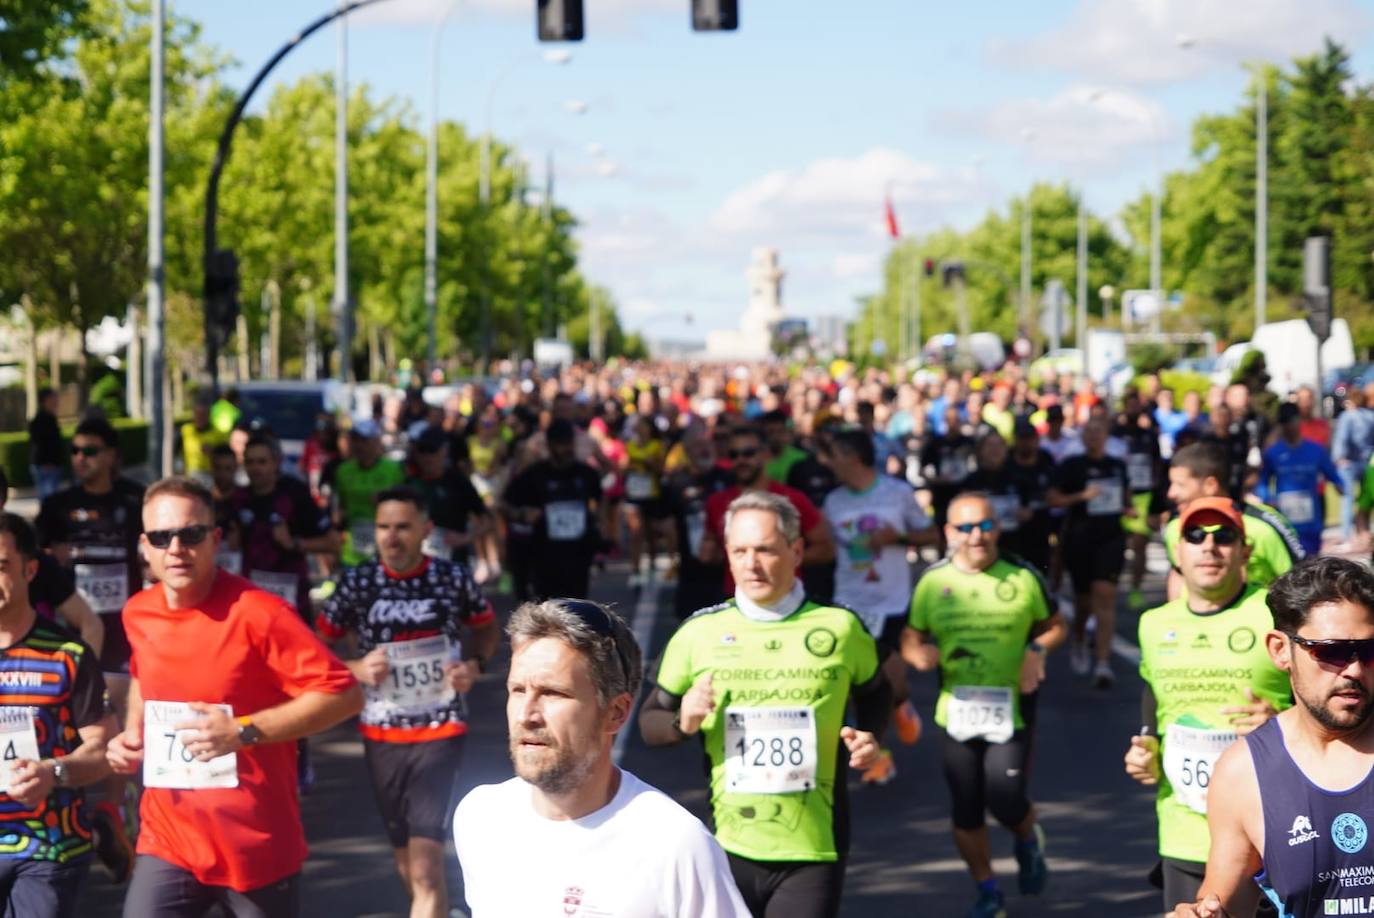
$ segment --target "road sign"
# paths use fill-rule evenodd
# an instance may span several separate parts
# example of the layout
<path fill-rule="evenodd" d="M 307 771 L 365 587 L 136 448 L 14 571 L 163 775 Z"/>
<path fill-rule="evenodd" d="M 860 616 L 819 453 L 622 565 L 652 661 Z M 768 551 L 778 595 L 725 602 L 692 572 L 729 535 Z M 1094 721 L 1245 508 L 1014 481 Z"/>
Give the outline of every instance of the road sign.
<path fill-rule="evenodd" d="M 1164 297 L 1160 291 L 1144 289 L 1124 291 L 1122 295 L 1122 307 L 1123 317 L 1126 324 L 1139 324 L 1154 319 L 1163 311 Z"/>
<path fill-rule="evenodd" d="M 1047 283 L 1041 302 L 1042 308 L 1039 327 L 1043 334 L 1050 342 L 1051 349 L 1059 348 L 1063 334 L 1073 326 L 1069 310 L 1071 300 L 1062 282 L 1056 279 L 1050 279 Z"/>

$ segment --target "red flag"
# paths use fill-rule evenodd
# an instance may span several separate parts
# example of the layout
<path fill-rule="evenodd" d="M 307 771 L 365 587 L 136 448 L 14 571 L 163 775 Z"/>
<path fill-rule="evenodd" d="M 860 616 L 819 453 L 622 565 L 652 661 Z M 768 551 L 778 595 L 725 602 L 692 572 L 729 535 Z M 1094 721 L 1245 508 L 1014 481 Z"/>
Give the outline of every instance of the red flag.
<path fill-rule="evenodd" d="M 888 232 L 891 238 L 896 239 L 900 238 L 900 233 L 895 212 L 892 203 L 890 193 L 885 199 L 885 217 Z"/>

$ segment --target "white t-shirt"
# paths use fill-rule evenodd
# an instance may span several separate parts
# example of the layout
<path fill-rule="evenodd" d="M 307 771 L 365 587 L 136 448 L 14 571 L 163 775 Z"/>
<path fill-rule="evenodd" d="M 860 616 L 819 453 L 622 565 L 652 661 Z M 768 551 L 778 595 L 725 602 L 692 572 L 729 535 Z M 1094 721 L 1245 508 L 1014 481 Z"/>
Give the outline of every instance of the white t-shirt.
<path fill-rule="evenodd" d="M 610 804 L 578 820 L 549 820 L 534 812 L 532 786 L 519 777 L 473 789 L 458 805 L 454 819 L 454 838 L 473 918 L 675 918 L 749 918 L 749 912 L 735 886 L 725 853 L 699 820 L 663 793 L 621 769 L 620 787 Z"/>
<path fill-rule="evenodd" d="M 912 594 L 912 574 L 903 545 L 888 545 L 876 552 L 869 543 L 870 533 L 889 527 L 902 534 L 927 528 L 932 523 L 916 503 L 911 485 L 881 473 L 872 487 L 863 493 L 844 487 L 836 488 L 825 498 L 823 509 L 832 529 L 837 548 L 834 600 L 858 613 L 872 634 L 879 635 L 887 618 L 907 614 Z"/>

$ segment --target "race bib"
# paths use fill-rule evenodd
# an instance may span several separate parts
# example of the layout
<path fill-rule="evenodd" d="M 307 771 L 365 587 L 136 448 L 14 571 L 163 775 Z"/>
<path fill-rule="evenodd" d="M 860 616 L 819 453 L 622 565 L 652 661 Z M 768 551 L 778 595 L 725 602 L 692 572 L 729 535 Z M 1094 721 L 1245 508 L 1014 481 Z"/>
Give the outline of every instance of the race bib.
<path fill-rule="evenodd" d="M 78 591 L 96 613 L 111 613 L 120 612 L 128 598 L 128 566 L 121 563 L 100 565 L 84 564 L 75 564 L 76 587 Z"/>
<path fill-rule="evenodd" d="M 1019 527 L 1020 522 L 1017 515 L 1021 505 L 1019 497 L 1015 495 L 991 495 L 989 499 L 998 522 L 1003 532 L 1015 532 Z"/>
<path fill-rule="evenodd" d="M 376 533 L 375 520 L 360 520 L 353 523 L 350 528 L 350 534 L 354 553 L 369 556 L 374 555 L 376 548 Z"/>
<path fill-rule="evenodd" d="M 435 526 L 422 545 L 422 551 L 427 556 L 444 560 L 452 560 L 453 554 L 453 549 L 446 541 L 447 531 L 441 527 Z"/>
<path fill-rule="evenodd" d="M 144 701 L 144 753 L 143 782 L 146 787 L 153 787 L 188 790 L 238 787 L 236 753 L 229 753 L 206 762 L 198 761 L 182 742 L 191 739 L 192 730 L 176 730 L 175 725 L 203 717 L 185 703 L 153 701 Z M 232 717 L 232 706 L 222 704 L 215 706 Z"/>
<path fill-rule="evenodd" d="M 299 580 L 298 574 L 255 570 L 250 571 L 250 579 L 258 588 L 277 596 L 293 606 L 297 603 Z"/>
<path fill-rule="evenodd" d="M 950 691 L 946 703 L 946 732 L 957 741 L 982 739 L 992 743 L 1004 743 L 1011 739 L 1014 729 L 1012 689 L 1004 687 L 958 686 Z"/>
<path fill-rule="evenodd" d="M 632 500 L 646 500 L 653 497 L 653 480 L 651 476 L 641 473 L 628 473 L 626 480 L 626 496 Z"/>
<path fill-rule="evenodd" d="M 1295 526 L 1300 526 L 1311 523 L 1315 519 L 1313 495 L 1309 492 L 1303 491 L 1278 492 L 1277 503 L 1279 511 Z"/>
<path fill-rule="evenodd" d="M 561 501 L 548 504 L 545 508 L 545 518 L 549 540 L 556 541 L 578 541 L 585 535 L 587 523 L 587 505 L 580 501 Z"/>
<path fill-rule="evenodd" d="M 1127 458 L 1128 479 L 1131 490 L 1135 492 L 1147 491 L 1152 489 L 1154 485 L 1153 477 L 1154 473 L 1153 460 L 1151 456 L 1142 454 L 1130 454 Z"/>
<path fill-rule="evenodd" d="M 706 515 L 704 511 L 687 514 L 685 520 L 690 556 L 695 557 L 699 555 L 705 531 Z"/>
<path fill-rule="evenodd" d="M 725 762 L 727 790 L 738 793 L 773 794 L 809 791 L 815 789 L 817 760 L 814 712 L 810 707 L 730 707 L 725 710 Z"/>
<path fill-rule="evenodd" d="M 1173 723 L 1166 728 L 1163 753 L 1163 769 L 1177 798 L 1196 813 L 1205 814 L 1207 791 L 1216 761 L 1227 747 L 1237 739 L 1235 731 L 1198 729 Z"/>
<path fill-rule="evenodd" d="M 1094 516 L 1118 515 L 1122 513 L 1123 503 L 1123 492 L 1121 482 L 1115 478 L 1109 479 L 1097 479 L 1089 482 L 1098 488 L 1098 494 L 1087 502 L 1087 514 Z"/>
<path fill-rule="evenodd" d="M 387 656 L 388 672 L 380 687 L 383 700 L 396 707 L 405 710 L 432 710 L 452 703 L 455 693 L 445 677 L 444 666 L 451 658 L 456 660 L 447 637 L 439 635 L 414 640 L 381 644 Z"/>
<path fill-rule="evenodd" d="M 218 567 L 232 574 L 241 575 L 243 570 L 242 563 L 243 559 L 242 552 L 225 549 L 221 549 L 216 555 L 216 563 Z"/>
<path fill-rule="evenodd" d="M 41 757 L 36 736 L 32 709 L 27 706 L 0 706 L 0 792 L 8 793 L 13 779 L 12 770 L 20 760 L 39 761 Z"/>

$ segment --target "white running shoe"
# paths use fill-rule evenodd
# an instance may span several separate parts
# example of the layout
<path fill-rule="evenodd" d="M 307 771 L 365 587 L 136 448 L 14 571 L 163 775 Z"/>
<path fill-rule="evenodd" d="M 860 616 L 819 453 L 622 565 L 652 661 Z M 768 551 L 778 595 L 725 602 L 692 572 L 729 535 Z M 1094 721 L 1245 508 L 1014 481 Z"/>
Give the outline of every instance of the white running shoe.
<path fill-rule="evenodd" d="M 1101 660 L 1096 663 L 1093 669 L 1093 678 L 1094 686 L 1099 689 L 1109 689 L 1115 685 L 1116 678 L 1112 669 L 1109 661 Z"/>
<path fill-rule="evenodd" d="M 1071 670 L 1076 676 L 1086 676 L 1090 673 L 1092 666 L 1092 660 L 1086 644 L 1073 644 L 1070 649 L 1069 657 Z"/>

